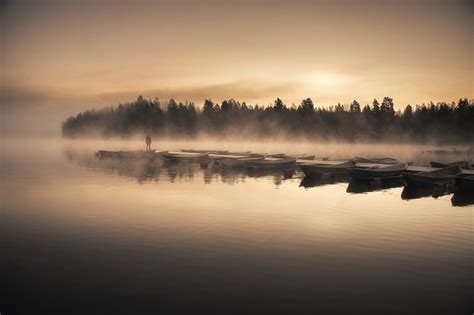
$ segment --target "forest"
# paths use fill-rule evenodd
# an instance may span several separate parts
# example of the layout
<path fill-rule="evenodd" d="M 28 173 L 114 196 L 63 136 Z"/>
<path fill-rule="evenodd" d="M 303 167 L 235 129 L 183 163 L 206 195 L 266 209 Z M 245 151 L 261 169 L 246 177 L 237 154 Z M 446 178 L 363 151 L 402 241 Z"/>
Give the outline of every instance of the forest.
<path fill-rule="evenodd" d="M 203 106 L 199 108 L 192 102 L 178 103 L 173 99 L 163 102 L 158 99 L 149 99 L 139 96 L 135 101 L 97 110 L 88 110 L 68 118 L 62 125 L 62 134 L 66 137 L 77 137 L 89 135 L 99 135 L 105 137 L 126 137 L 138 134 L 152 134 L 154 138 L 167 137 L 175 138 L 200 136 L 258 138 L 289 137 L 324 140 L 363 141 L 458 142 L 472 142 L 474 138 L 474 101 L 463 98 L 451 103 L 441 102 L 416 105 L 408 105 L 396 111 L 392 97 L 385 97 L 380 102 L 375 98 L 371 104 L 362 105 L 356 100 L 349 104 L 339 104 L 327 107 L 316 107 L 311 98 L 306 98 L 298 105 L 288 106 L 279 98 L 267 106 L 253 105 L 231 99 L 216 103 L 209 99 L 205 100 Z"/>

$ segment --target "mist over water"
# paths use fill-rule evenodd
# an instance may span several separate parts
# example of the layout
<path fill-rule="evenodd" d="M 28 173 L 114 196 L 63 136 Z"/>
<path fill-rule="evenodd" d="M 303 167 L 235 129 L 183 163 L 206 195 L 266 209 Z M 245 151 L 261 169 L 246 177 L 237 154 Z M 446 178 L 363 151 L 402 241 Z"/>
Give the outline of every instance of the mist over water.
<path fill-rule="evenodd" d="M 2 307 L 5 311 L 62 313 L 206 313 L 210 314 L 255 313 L 324 313 L 345 312 L 349 307 L 353 313 L 394 314 L 463 314 L 471 310 L 472 274 L 472 206 L 453 207 L 452 195 L 404 200 L 402 186 L 363 191 L 353 190 L 346 181 L 304 185 L 302 173 L 263 172 L 227 171 L 213 167 L 202 169 L 199 164 L 188 163 L 166 166 L 160 160 L 150 163 L 137 161 L 99 160 L 92 154 L 98 149 L 122 150 L 144 148 L 143 138 L 125 141 L 87 140 L 70 141 L 57 138 L 44 139 L 6 139 L 2 140 L 1 187 L 1 242 L 5 280 Z M 265 153 L 307 153 L 334 158 L 345 158 L 355 156 L 390 156 L 419 163 L 435 158 L 422 153 L 431 146 L 299 142 L 219 141 L 203 139 L 199 141 L 154 141 L 151 147 L 157 150 L 202 149 L 250 150 Z"/>

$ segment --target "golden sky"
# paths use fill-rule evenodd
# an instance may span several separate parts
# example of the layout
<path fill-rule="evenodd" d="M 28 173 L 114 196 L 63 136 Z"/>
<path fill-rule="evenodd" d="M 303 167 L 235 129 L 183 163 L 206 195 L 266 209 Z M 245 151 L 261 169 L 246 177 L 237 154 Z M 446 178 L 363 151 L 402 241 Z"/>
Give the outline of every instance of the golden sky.
<path fill-rule="evenodd" d="M 63 106 L 80 103 L 87 107 L 96 107 L 134 99 L 138 94 L 163 99 L 173 97 L 180 101 L 191 100 L 201 105 L 204 99 L 209 97 L 216 101 L 233 98 L 251 103 L 268 104 L 279 96 L 289 105 L 309 96 L 320 106 L 348 103 L 355 99 L 364 104 L 375 98 L 393 97 L 397 107 L 431 101 L 451 101 L 464 97 L 473 98 L 473 21 L 474 6 L 468 1 L 455 0 L 395 1 L 263 1 L 91 1 L 7 1 L 1 7 L 2 104 L 7 105 L 38 102 L 59 103 Z"/>

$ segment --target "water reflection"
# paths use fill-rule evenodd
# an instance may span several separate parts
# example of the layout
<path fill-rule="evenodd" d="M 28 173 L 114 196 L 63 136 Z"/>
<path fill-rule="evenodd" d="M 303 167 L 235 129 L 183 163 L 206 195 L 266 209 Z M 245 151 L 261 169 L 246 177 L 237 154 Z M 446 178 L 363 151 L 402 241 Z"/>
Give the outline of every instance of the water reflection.
<path fill-rule="evenodd" d="M 102 171 L 106 173 L 111 173 L 136 179 L 141 184 L 149 181 L 153 181 L 157 182 L 161 180 L 170 182 L 183 181 L 193 181 L 202 178 L 203 182 L 207 184 L 214 182 L 220 182 L 228 184 L 234 184 L 244 182 L 248 178 L 265 178 L 269 179 L 277 186 L 281 185 L 284 180 L 292 179 L 296 172 L 296 169 L 263 169 L 239 167 L 240 168 L 231 168 L 223 167 L 209 163 L 199 163 L 191 161 L 184 161 L 173 163 L 159 158 L 151 160 L 147 159 L 116 159 L 98 158 L 91 154 L 85 154 L 77 152 L 73 150 L 65 150 L 64 155 L 67 159 L 76 163 L 80 166 L 91 170 Z M 301 172 L 297 175 L 301 176 Z"/>
<path fill-rule="evenodd" d="M 474 205 L 474 194 L 471 192 L 464 192 L 458 191 L 453 194 L 453 195 L 451 199 L 452 205 L 457 207 L 461 207 L 465 206 Z"/>
<path fill-rule="evenodd" d="M 322 186 L 335 184 L 338 183 L 348 183 L 350 180 L 350 176 L 347 174 L 333 174 L 333 175 L 326 177 L 322 176 L 318 177 L 304 177 L 300 183 L 300 187 L 309 188 Z"/>
<path fill-rule="evenodd" d="M 86 154 L 39 146 L 28 148 L 35 158 L 21 150 L 10 150 L 0 171 L 2 179 L 0 234 L 4 267 L 7 307 L 5 313 L 44 314 L 136 314 L 347 314 L 347 304 L 354 314 L 464 314 L 471 309 L 472 276 L 472 208 L 451 209 L 451 196 L 421 199 L 405 202 L 400 199 L 401 188 L 376 189 L 364 194 L 347 194 L 348 179 L 320 181 L 302 180 L 302 172 L 269 171 L 227 169 L 191 163 L 164 165 L 158 160 L 152 163 L 134 160 L 97 160 L 90 149 Z M 25 309 L 22 313 L 8 310 Z"/>
<path fill-rule="evenodd" d="M 440 185 L 432 187 L 423 185 L 413 185 L 409 184 L 404 187 L 401 196 L 403 200 L 407 200 L 424 198 L 429 197 L 436 198 L 453 193 L 455 190 L 452 185 Z"/>
<path fill-rule="evenodd" d="M 100 159 L 89 153 L 85 154 L 69 149 L 63 152 L 66 158 L 87 169 L 129 177 L 135 179 L 138 183 L 166 181 L 172 183 L 179 181 L 182 182 L 203 181 L 206 185 L 215 182 L 220 182 L 231 185 L 245 182 L 249 179 L 256 179 L 263 178 L 267 181 L 271 182 L 277 187 L 281 185 L 285 179 L 301 178 L 299 186 L 306 189 L 341 183 L 348 183 L 346 193 L 360 194 L 395 188 L 404 187 L 401 194 L 401 199 L 406 200 L 425 198 L 436 198 L 454 193 L 456 188 L 451 185 L 436 185 L 432 187 L 421 187 L 413 185 L 406 185 L 405 181 L 401 178 L 378 180 L 352 180 L 348 174 L 340 174 L 317 178 L 307 177 L 296 167 L 291 169 L 271 170 L 244 167 L 236 168 L 229 168 L 207 163 L 200 163 L 189 161 L 184 161 L 177 163 L 172 163 L 158 158 L 153 160 L 141 159 Z M 452 206 L 465 206 L 473 204 L 472 193 L 465 193 L 457 192 L 452 199 Z"/>
<path fill-rule="evenodd" d="M 355 194 L 373 192 L 371 191 L 383 190 L 387 189 L 400 187 L 404 186 L 404 182 L 402 178 L 393 178 L 395 179 L 373 180 L 351 180 L 347 188 L 347 192 Z"/>

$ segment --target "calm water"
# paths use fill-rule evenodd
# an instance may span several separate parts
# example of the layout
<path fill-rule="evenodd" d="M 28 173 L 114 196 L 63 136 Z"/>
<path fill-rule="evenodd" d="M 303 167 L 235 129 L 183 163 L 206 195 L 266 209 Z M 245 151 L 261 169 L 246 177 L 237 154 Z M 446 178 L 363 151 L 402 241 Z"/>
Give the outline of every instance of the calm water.
<path fill-rule="evenodd" d="M 434 199 L 431 194 L 413 195 L 397 184 L 375 189 L 346 182 L 302 182 L 302 173 L 276 172 L 225 171 L 217 168 L 202 169 L 196 163 L 165 166 L 160 162 L 149 163 L 97 160 L 91 153 L 100 146 L 118 147 L 110 143 L 76 143 L 44 141 L 4 141 L 2 145 L 1 178 L 1 201 L 2 295 L 0 313 L 5 314 L 75 313 L 80 314 L 250 314 L 333 314 L 472 314 L 473 206 L 456 200 L 460 198 L 450 193 Z M 369 153 L 399 152 L 398 158 L 417 158 L 418 147 L 328 145 L 316 147 L 297 145 L 295 151 L 311 153 L 329 153 L 333 157 Z M 246 149 L 277 150 L 272 145 L 249 144 Z M 180 143 L 175 146 L 204 147 L 210 144 Z"/>

